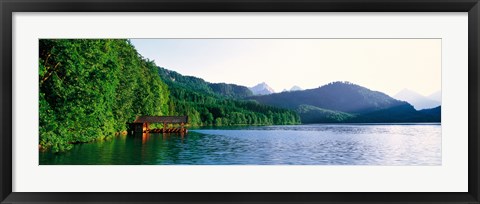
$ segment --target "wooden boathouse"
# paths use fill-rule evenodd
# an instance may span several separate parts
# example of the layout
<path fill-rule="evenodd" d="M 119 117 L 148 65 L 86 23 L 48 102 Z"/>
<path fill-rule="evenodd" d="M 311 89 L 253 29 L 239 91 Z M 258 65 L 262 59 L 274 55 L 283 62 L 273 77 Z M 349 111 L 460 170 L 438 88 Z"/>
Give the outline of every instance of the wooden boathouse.
<path fill-rule="evenodd" d="M 129 124 L 129 131 L 136 133 L 187 133 L 185 126 L 188 122 L 188 116 L 137 116 L 136 120 Z M 153 123 L 158 123 L 163 124 L 163 128 L 150 129 L 149 125 Z M 176 124 L 181 126 L 179 127 L 167 127 L 172 124 Z"/>

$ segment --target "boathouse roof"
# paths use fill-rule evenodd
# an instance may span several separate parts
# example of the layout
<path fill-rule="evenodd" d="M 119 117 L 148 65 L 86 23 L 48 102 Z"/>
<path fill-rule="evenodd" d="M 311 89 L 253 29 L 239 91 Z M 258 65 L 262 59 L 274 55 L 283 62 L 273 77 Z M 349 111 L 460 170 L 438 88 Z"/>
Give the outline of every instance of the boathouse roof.
<path fill-rule="evenodd" d="M 188 116 L 137 116 L 136 120 L 132 123 L 188 123 Z"/>

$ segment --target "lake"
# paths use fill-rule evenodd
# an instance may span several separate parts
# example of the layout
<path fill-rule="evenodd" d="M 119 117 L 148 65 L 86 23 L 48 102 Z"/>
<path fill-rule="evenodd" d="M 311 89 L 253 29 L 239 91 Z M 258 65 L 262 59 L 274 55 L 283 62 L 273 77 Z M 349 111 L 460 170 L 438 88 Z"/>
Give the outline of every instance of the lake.
<path fill-rule="evenodd" d="M 147 134 L 120 136 L 110 140 L 76 145 L 72 150 L 61 154 L 44 153 L 40 152 L 39 159 L 41 165 L 392 165 L 396 166 L 413 165 L 441 165 L 441 124 L 313 124 L 311 125 L 272 126 L 258 126 L 210 129 L 190 129 L 188 133 L 183 136 L 176 134 Z"/>

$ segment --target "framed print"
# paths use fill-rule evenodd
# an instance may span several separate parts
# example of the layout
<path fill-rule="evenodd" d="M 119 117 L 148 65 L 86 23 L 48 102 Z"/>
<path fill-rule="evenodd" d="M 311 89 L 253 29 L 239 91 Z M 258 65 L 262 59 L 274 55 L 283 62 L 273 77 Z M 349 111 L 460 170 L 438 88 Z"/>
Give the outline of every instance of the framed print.
<path fill-rule="evenodd" d="M 2 68 L 1 197 L 2 203 L 106 202 L 203 203 L 211 202 L 232 203 L 370 202 L 441 203 L 479 203 L 478 138 L 478 19 L 478 0 L 454 1 L 327 1 L 165 1 L 157 0 L 137 2 L 127 1 L 2 1 L 1 63 Z"/>

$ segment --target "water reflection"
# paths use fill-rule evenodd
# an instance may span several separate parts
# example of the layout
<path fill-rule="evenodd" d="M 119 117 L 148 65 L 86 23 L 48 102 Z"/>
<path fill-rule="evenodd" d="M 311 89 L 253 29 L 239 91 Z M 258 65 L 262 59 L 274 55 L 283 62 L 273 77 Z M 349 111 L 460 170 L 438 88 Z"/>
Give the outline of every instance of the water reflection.
<path fill-rule="evenodd" d="M 137 135 L 120 136 L 112 140 L 108 141 L 76 145 L 72 151 L 62 154 L 40 153 L 40 164 L 166 164 L 227 165 L 236 164 L 259 165 L 403 165 L 441 165 L 441 126 L 437 124 L 391 124 L 389 125 L 312 125 L 290 126 L 244 127 L 222 129 L 202 129 L 192 130 L 187 134 L 177 134 L 145 133 Z"/>

